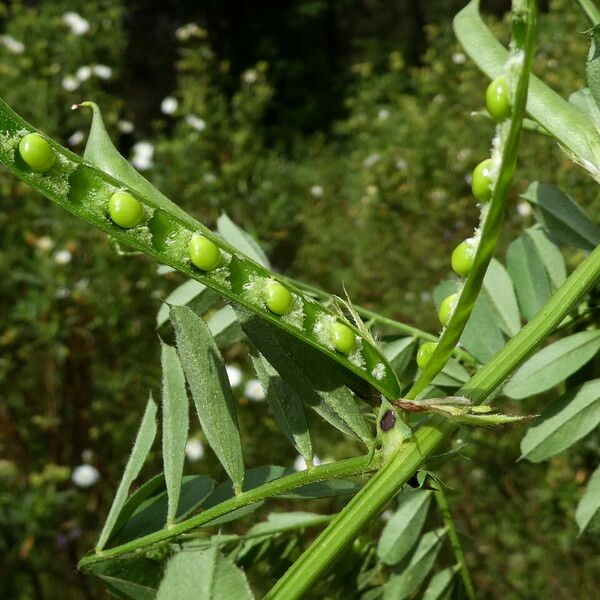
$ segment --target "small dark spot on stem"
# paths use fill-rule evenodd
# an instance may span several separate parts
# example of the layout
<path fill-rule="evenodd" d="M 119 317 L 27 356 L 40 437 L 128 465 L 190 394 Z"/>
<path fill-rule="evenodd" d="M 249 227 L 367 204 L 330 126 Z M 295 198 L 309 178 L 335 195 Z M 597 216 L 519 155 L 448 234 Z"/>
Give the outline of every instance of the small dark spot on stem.
<path fill-rule="evenodd" d="M 396 416 L 393 411 L 387 410 L 384 414 L 380 422 L 380 427 L 382 431 L 387 432 L 391 430 L 394 426 L 396 421 Z"/>

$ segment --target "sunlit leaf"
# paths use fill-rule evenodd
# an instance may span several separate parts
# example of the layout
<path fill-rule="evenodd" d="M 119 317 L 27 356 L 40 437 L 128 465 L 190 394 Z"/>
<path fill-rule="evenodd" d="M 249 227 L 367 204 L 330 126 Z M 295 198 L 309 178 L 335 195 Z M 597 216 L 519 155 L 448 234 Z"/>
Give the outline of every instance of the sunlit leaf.
<path fill-rule="evenodd" d="M 266 267 L 270 267 L 268 258 L 256 240 L 232 221 L 224 211 L 217 221 L 217 229 L 220 235 L 233 246 L 260 264 Z"/>
<path fill-rule="evenodd" d="M 595 530 L 600 528 L 600 466 L 593 473 L 589 480 L 584 494 L 577 507 L 575 518 L 579 528 L 581 534 L 588 528 Z"/>

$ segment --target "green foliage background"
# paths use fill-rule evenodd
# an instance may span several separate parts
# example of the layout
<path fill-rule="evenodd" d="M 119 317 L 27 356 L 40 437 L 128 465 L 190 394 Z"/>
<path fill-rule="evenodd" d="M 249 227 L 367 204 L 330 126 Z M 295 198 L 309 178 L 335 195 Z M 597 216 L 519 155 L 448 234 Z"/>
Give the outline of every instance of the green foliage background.
<path fill-rule="evenodd" d="M 471 233 L 477 215 L 466 176 L 487 153 L 493 125 L 469 115 L 483 107 L 484 77 L 464 55 L 450 30 L 450 18 L 463 2 L 439 0 L 413 10 L 412 3 L 297 0 L 279 9 L 233 14 L 232 3 L 208 2 L 200 14 L 183 2 L 154 17 L 142 2 L 133 7 L 118 0 L 0 2 L 3 33 L 25 44 L 22 54 L 0 43 L 0 89 L 3 97 L 33 123 L 80 152 L 84 145 L 71 136 L 86 129 L 88 116 L 69 110 L 74 101 L 96 100 L 119 147 L 130 155 L 134 142 L 151 141 L 153 166 L 143 172 L 164 192 L 211 227 L 223 210 L 262 240 L 276 268 L 340 295 L 345 287 L 353 301 L 432 331 L 437 327 L 431 289 L 448 274 L 451 248 Z M 150 259 L 124 255 L 102 235 L 39 197 L 3 171 L 0 180 L 0 593 L 5 598 L 102 598 L 102 587 L 74 572 L 75 560 L 95 542 L 150 388 L 159 389 L 159 346 L 154 329 L 157 308 L 180 278 L 159 274 Z M 597 540 L 575 538 L 574 508 L 600 448 L 597 432 L 579 449 L 538 465 L 515 463 L 523 430 L 516 426 L 507 431 L 468 434 L 470 461 L 456 461 L 441 474 L 449 484 L 477 584 L 486 597 L 508 598 L 593 597 L 600 573 Z M 551 1 L 542 15 L 535 73 L 565 96 L 582 86 L 587 24 L 570 1 Z M 560 185 L 597 219 L 600 212 L 600 197 L 578 169 L 550 142 L 528 133 L 523 140 L 513 200 L 500 252 L 532 218 L 520 211 L 518 195 L 536 178 Z M 294 457 L 264 410 L 239 393 L 247 464 L 290 464 Z M 73 486 L 70 471 L 83 461 L 93 463 L 102 474 L 99 483 L 86 491 Z M 354 451 L 350 443 L 325 432 L 316 439 L 318 455 L 330 459 Z M 113 70 L 108 80 L 92 75 L 69 92 L 64 84 L 80 67 L 102 64 Z M 72 33 L 63 18 L 67 10 L 76 11 L 91 24 L 84 35 Z M 226 361 L 243 367 L 246 379 L 252 377 L 244 346 L 230 348 Z M 223 477 L 214 458 L 208 454 L 188 470 Z M 163 96 L 177 97 L 178 109 L 170 116 L 159 111 Z M 494 23 L 496 33 L 505 39 L 508 29 L 501 20 Z M 72 259 L 64 265 L 57 251 L 68 250 Z M 317 505 L 331 513 L 338 505 L 331 501 Z M 498 2 L 490 6 L 501 14 L 505 6 Z M 195 19 L 199 27 L 180 28 Z"/>

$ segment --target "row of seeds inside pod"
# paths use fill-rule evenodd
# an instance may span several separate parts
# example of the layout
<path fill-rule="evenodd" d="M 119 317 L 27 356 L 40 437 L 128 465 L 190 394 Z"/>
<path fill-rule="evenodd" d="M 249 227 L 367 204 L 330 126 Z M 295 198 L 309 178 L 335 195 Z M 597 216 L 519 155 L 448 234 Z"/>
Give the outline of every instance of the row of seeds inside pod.
<path fill-rule="evenodd" d="M 511 108 L 507 82 L 504 76 L 500 76 L 491 82 L 487 88 L 485 96 L 487 109 L 492 118 L 498 123 L 510 118 Z M 491 198 L 493 181 L 491 175 L 492 159 L 488 158 L 477 165 L 472 174 L 471 188 L 474 196 L 479 203 L 487 203 Z M 467 277 L 472 267 L 476 250 L 476 242 L 474 238 L 468 238 L 459 244 L 451 254 L 451 265 L 454 272 L 461 277 Z M 445 297 L 441 303 L 438 312 L 438 318 L 444 327 L 449 323 L 459 298 L 457 292 Z M 436 347 L 437 342 L 425 342 L 419 348 L 417 355 L 417 364 L 422 369 L 426 366 Z"/>
<path fill-rule="evenodd" d="M 54 150 L 43 136 L 37 133 L 31 133 L 24 136 L 19 142 L 19 153 L 24 162 L 35 172 L 46 173 L 53 167 L 56 161 L 56 155 Z M 108 204 L 108 213 L 112 221 L 121 228 L 130 229 L 142 224 L 145 214 L 142 203 L 127 191 L 119 190 L 110 197 Z M 222 265 L 221 251 L 213 241 L 199 233 L 194 233 L 188 245 L 188 255 L 191 262 L 195 267 L 204 272 L 210 272 Z M 293 296 L 287 287 L 272 278 L 265 282 L 264 303 L 270 312 L 279 316 L 287 315 L 293 308 Z M 335 321 L 331 326 L 330 340 L 334 348 L 339 352 L 347 355 L 353 353 L 357 347 L 356 335 L 351 328 L 339 321 Z"/>

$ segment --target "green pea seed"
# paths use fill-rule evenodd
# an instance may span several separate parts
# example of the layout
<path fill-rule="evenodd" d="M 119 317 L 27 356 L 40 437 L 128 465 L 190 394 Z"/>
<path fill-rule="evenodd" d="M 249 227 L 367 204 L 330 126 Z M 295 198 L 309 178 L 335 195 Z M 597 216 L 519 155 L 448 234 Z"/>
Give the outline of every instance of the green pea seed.
<path fill-rule="evenodd" d="M 19 147 L 19 154 L 26 164 L 33 170 L 37 172 L 44 173 L 48 171 L 54 164 L 56 160 L 55 152 L 48 142 L 38 133 L 31 133 L 26 135 L 20 140 Z"/>
<path fill-rule="evenodd" d="M 142 204 L 133 196 L 128 192 L 120 190 L 114 193 L 109 200 L 109 215 L 113 222 L 121 227 L 128 229 L 136 226 L 140 224 L 144 218 L 145 214 Z"/>
<path fill-rule="evenodd" d="M 456 247 L 452 253 L 451 260 L 452 270 L 458 275 L 463 277 L 467 276 L 471 269 L 472 268 L 475 254 L 475 250 L 470 240 L 465 240 Z"/>
<path fill-rule="evenodd" d="M 424 369 L 431 357 L 433 353 L 437 346 L 437 342 L 426 342 L 421 344 L 417 353 L 416 361 L 419 368 Z"/>
<path fill-rule="evenodd" d="M 508 92 L 508 86 L 504 76 L 499 76 L 488 85 L 485 96 L 487 109 L 489 113 L 496 122 L 500 122 L 510 117 L 511 109 Z"/>
<path fill-rule="evenodd" d="M 492 182 L 491 175 L 492 159 L 486 159 L 478 164 L 475 168 L 472 175 L 472 181 L 471 186 L 473 194 L 478 201 L 482 202 L 486 202 L 490 200 L 492 193 L 491 187 Z"/>
<path fill-rule="evenodd" d="M 192 263 L 198 268 L 204 271 L 211 271 L 217 268 L 221 262 L 221 256 L 220 251 L 216 244 L 201 234 L 194 234 L 189 243 L 188 248 L 189 257 Z"/>
<path fill-rule="evenodd" d="M 274 280 L 270 280 L 267 284 L 266 289 L 266 307 L 272 312 L 279 315 L 283 315 L 289 312 L 293 303 L 293 298 L 289 290 L 280 283 Z"/>
<path fill-rule="evenodd" d="M 446 297 L 442 302 L 439 308 L 438 312 L 438 316 L 440 321 L 443 326 L 446 326 L 450 320 L 456 305 L 458 298 L 458 294 L 454 293 Z"/>
<path fill-rule="evenodd" d="M 356 344 L 355 333 L 349 327 L 342 323 L 337 322 L 333 325 L 332 332 L 332 337 L 335 349 L 344 354 L 349 354 L 356 349 Z"/>

